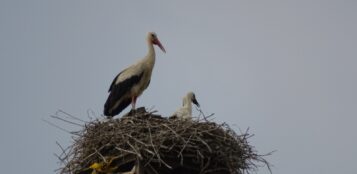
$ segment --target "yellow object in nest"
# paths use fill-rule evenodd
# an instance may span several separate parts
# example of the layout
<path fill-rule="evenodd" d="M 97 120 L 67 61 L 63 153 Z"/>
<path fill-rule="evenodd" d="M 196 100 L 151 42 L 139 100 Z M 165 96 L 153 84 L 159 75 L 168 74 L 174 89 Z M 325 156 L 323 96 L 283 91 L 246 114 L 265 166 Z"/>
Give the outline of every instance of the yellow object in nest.
<path fill-rule="evenodd" d="M 96 162 L 92 164 L 89 168 L 93 169 L 92 174 L 97 174 L 97 172 L 104 173 L 108 174 L 116 172 L 117 168 L 118 168 L 117 166 L 113 166 L 112 163 L 113 159 L 116 159 L 113 157 L 109 157 L 107 160 L 107 162 L 103 161 L 99 163 Z"/>

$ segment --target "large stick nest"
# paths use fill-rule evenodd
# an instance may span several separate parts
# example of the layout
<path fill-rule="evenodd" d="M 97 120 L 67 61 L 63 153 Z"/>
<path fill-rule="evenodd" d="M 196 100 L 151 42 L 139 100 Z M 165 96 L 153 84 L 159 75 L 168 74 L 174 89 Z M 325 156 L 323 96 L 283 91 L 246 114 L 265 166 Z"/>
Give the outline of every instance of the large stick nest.
<path fill-rule="evenodd" d="M 146 112 L 144 108 L 140 108 L 134 113 L 130 113 L 122 117 L 103 121 L 97 119 L 86 123 L 81 131 L 77 133 L 74 139 L 74 144 L 64 151 L 60 158 L 64 165 L 60 170 L 60 174 L 111 173 L 120 173 L 124 171 L 128 171 L 135 165 L 140 165 L 140 174 L 169 174 L 173 173 L 200 174 L 243 174 L 256 169 L 259 163 L 265 164 L 269 167 L 267 161 L 257 154 L 253 147 L 249 144 L 247 140 L 250 136 L 247 132 L 238 135 L 226 124 L 217 124 L 204 119 L 193 121 L 183 121 L 179 119 L 173 119 L 165 118 L 155 114 Z M 90 166 L 97 164 L 105 164 L 109 171 L 97 170 Z"/>

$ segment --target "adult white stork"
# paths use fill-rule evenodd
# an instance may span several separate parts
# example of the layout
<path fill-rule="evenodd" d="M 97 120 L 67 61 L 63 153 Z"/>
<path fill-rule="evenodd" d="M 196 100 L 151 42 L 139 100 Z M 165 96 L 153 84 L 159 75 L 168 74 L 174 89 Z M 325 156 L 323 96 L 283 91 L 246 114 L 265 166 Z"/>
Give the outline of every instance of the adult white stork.
<path fill-rule="evenodd" d="M 193 103 L 199 107 L 200 107 L 199 103 L 197 101 L 194 93 L 189 91 L 183 99 L 183 106 L 180 108 L 175 112 L 174 111 L 173 117 L 176 117 L 183 120 L 188 120 L 192 118 L 192 104 L 190 103 Z"/>
<path fill-rule="evenodd" d="M 166 53 L 165 49 L 160 42 L 157 36 L 154 32 L 149 32 L 147 36 L 148 53 L 145 57 L 122 71 L 116 76 L 111 84 L 108 92 L 110 93 L 106 102 L 104 106 L 104 115 L 108 117 L 112 117 L 118 114 L 123 110 L 131 103 L 133 111 L 135 108 L 136 100 L 148 86 L 150 82 L 151 77 L 153 68 L 155 63 L 155 52 L 154 45 L 157 45 L 162 51 Z"/>

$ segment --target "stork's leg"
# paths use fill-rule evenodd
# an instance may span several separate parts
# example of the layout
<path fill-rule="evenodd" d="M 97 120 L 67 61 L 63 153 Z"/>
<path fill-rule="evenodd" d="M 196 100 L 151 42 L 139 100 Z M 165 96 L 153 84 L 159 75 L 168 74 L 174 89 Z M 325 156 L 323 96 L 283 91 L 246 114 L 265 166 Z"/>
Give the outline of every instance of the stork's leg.
<path fill-rule="evenodd" d="M 131 103 L 132 107 L 129 113 L 127 114 L 130 115 L 135 115 L 135 111 L 136 113 L 135 109 L 136 99 L 138 97 L 132 96 L 131 99 Z"/>
<path fill-rule="evenodd" d="M 137 97 L 135 95 L 134 97 L 133 95 L 131 104 L 132 106 L 132 110 L 135 110 L 136 101 Z"/>

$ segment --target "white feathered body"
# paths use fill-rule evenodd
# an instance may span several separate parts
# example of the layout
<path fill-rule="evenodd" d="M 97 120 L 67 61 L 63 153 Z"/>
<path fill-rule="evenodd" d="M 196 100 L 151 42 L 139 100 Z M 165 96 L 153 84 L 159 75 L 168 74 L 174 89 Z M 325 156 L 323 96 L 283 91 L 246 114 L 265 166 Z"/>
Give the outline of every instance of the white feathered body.
<path fill-rule="evenodd" d="M 177 118 L 184 120 L 188 120 L 192 119 L 192 104 L 191 99 L 188 95 L 183 98 L 183 103 L 182 107 L 181 107 L 176 111 L 175 111 L 173 115 L 177 116 Z"/>

